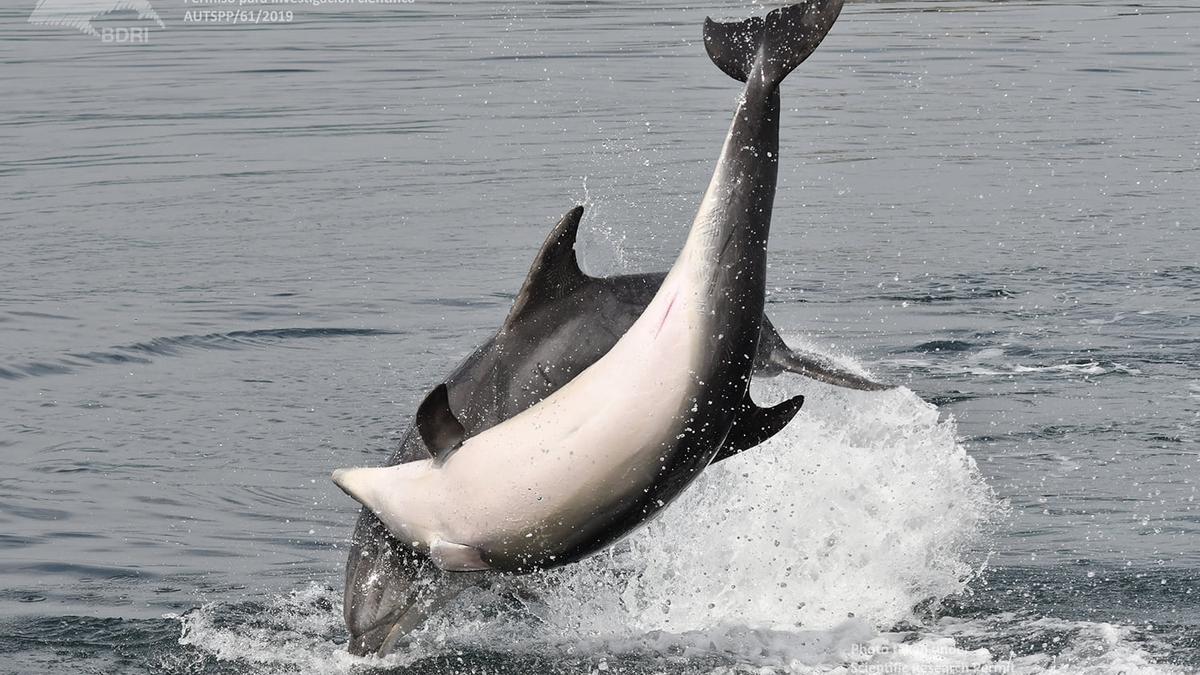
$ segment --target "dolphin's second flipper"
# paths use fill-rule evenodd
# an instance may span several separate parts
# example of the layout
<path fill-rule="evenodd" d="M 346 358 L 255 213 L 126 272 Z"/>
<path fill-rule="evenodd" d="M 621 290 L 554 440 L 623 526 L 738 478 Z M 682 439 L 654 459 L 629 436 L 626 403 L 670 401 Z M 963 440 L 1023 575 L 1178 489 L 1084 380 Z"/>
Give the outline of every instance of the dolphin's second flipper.
<path fill-rule="evenodd" d="M 764 315 L 758 348 L 755 358 L 755 376 L 772 377 L 786 371 L 829 384 L 851 389 L 865 391 L 879 391 L 893 388 L 896 386 L 877 382 L 839 367 L 829 358 L 816 353 L 793 350 L 784 341 L 768 318 Z"/>
<path fill-rule="evenodd" d="M 779 368 L 814 380 L 841 387 L 863 391 L 879 391 L 893 388 L 897 385 L 884 384 L 840 368 L 825 356 L 816 353 L 795 351 L 785 346 L 781 349 L 772 350 L 770 361 Z"/>
<path fill-rule="evenodd" d="M 484 571 L 492 568 L 483 560 L 479 551 L 471 547 L 435 538 L 430 545 L 430 558 L 439 569 L 449 572 L 463 572 Z"/>
<path fill-rule="evenodd" d="M 723 445 L 711 463 L 721 461 L 760 444 L 780 431 L 793 419 L 803 405 L 804 397 L 798 395 L 769 408 L 759 408 L 751 399 L 747 392 L 741 408 Z"/>

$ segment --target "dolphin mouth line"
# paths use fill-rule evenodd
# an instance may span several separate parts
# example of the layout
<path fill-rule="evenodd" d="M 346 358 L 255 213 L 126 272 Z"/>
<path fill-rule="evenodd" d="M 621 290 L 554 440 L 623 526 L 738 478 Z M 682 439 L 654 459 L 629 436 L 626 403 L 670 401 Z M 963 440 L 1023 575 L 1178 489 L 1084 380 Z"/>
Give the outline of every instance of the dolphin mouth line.
<path fill-rule="evenodd" d="M 394 608 L 358 630 L 351 630 L 349 635 L 348 650 L 351 654 L 361 657 L 383 657 L 389 654 L 398 636 L 393 636 L 402 623 L 404 616 L 411 607 L 402 605 Z M 373 637 L 382 633 L 383 639 L 377 639 Z"/>
<path fill-rule="evenodd" d="M 364 635 L 375 632 L 386 625 L 389 629 L 389 635 L 399 622 L 406 610 L 402 609 L 395 609 L 388 613 L 378 620 L 367 627 L 362 633 Z"/>
<path fill-rule="evenodd" d="M 400 610 L 394 610 L 378 620 L 370 624 L 360 632 L 351 633 L 348 650 L 352 655 L 364 658 L 376 657 L 383 658 L 391 653 L 398 639 L 404 611 Z M 373 636 L 383 634 L 382 640 Z"/>
<path fill-rule="evenodd" d="M 402 614 L 394 620 L 375 653 L 379 657 L 381 658 L 393 652 L 396 642 L 410 631 L 403 630 L 400 622 L 404 615 Z"/>

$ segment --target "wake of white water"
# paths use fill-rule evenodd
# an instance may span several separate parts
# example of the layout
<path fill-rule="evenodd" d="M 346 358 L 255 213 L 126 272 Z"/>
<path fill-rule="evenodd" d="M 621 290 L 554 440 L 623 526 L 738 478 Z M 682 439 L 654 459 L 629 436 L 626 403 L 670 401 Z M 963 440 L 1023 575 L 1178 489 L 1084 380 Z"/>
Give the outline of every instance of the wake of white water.
<path fill-rule="evenodd" d="M 426 633 L 448 643 L 540 649 L 546 644 L 577 645 L 580 640 L 636 645 L 649 633 L 727 635 L 746 628 L 754 631 L 845 630 L 850 618 L 855 636 L 912 619 L 915 605 L 961 591 L 982 562 L 983 534 L 990 519 L 1003 510 L 982 481 L 971 458 L 955 438 L 953 420 L 939 420 L 938 410 L 904 389 L 867 395 L 822 386 L 811 388 L 803 412 L 786 430 L 764 445 L 711 468 L 659 518 L 607 552 L 576 565 L 513 581 L 534 598 L 527 612 L 503 612 L 505 589 L 469 591 L 433 623 Z M 783 380 L 756 383 L 755 396 L 766 403 L 784 396 Z M 739 651 L 738 640 L 719 638 L 732 654 Z M 748 643 L 751 653 L 764 654 L 764 645 Z"/>
<path fill-rule="evenodd" d="M 608 551 L 576 565 L 469 590 L 423 627 L 395 654 L 383 660 L 352 657 L 345 651 L 339 591 L 316 584 L 251 610 L 216 602 L 181 616 L 181 644 L 191 649 L 159 665 L 171 671 L 199 672 L 218 661 L 243 672 L 347 673 L 369 668 L 419 670 L 427 660 L 456 672 L 527 672 L 532 661 L 539 672 L 862 673 L 1183 673 L 1183 668 L 1157 665 L 1133 627 L 1005 613 L 981 617 L 929 619 L 913 609 L 963 591 L 985 562 L 990 527 L 1005 518 L 1006 509 L 983 482 L 969 453 L 956 439 L 954 421 L 906 389 L 867 395 L 805 382 L 808 397 L 802 414 L 782 433 L 764 445 L 711 468 L 659 518 Z M 763 404 L 781 398 L 800 380 L 779 378 L 755 384 L 754 395 Z M 1007 644 L 1041 645 L 1015 654 Z"/>
<path fill-rule="evenodd" d="M 872 395 L 813 385 L 801 414 L 780 434 L 762 446 L 710 468 L 662 516 L 604 555 L 524 581 L 543 602 L 541 639 L 636 635 L 657 630 L 677 633 L 733 625 L 774 630 L 829 629 L 854 616 L 880 628 L 911 619 L 914 604 L 959 592 L 980 563 L 984 527 L 1001 509 L 981 479 L 970 456 L 956 440 L 953 420 L 939 420 L 938 410 L 904 389 Z M 786 383 L 780 379 L 755 384 L 755 398 L 768 403 L 784 397 Z M 502 634 L 511 635 L 512 629 L 487 619 Z M 488 631 L 481 624 L 469 630 L 477 636 Z M 471 605 L 478 607 L 484 598 L 471 597 Z"/>
<path fill-rule="evenodd" d="M 1060 675 L 1180 675 L 1194 671 L 1184 667 L 1158 663 L 1132 627 L 1101 622 L 1071 621 L 1006 613 L 975 619 L 946 618 L 914 630 L 882 633 L 862 619 L 848 619 L 828 630 L 774 630 L 729 626 L 677 634 L 658 631 L 603 639 L 581 636 L 569 645 L 540 640 L 534 627 L 525 626 L 520 634 L 501 636 L 488 627 L 480 637 L 469 634 L 478 624 L 427 629 L 401 652 L 383 659 L 352 657 L 335 637 L 342 633 L 338 590 L 312 585 L 247 613 L 217 602 L 178 617 L 183 629 L 180 644 L 190 649 L 165 655 L 152 665 L 166 673 L 236 672 L 264 675 L 278 673 L 359 673 L 374 671 L 426 672 L 420 664 L 432 660 L 450 672 L 530 672 L 528 656 L 537 657 L 538 672 L 561 673 L 682 673 L 784 675 L 828 673 L 858 673 L 866 675 L 915 675 L 969 673 L 1018 675 L 1050 673 Z M 969 642 L 1008 643 L 1044 639 L 1037 651 L 1017 655 L 1000 648 L 963 646 Z"/>
<path fill-rule="evenodd" d="M 937 633 L 941 642 L 940 652 L 956 649 L 954 640 L 992 640 L 1012 636 L 1053 635 L 1039 652 L 1019 656 L 998 653 L 993 655 L 993 664 L 1003 666 L 1003 672 L 1022 673 L 1055 673 L 1065 675 L 1123 673 L 1130 675 L 1137 673 L 1146 675 L 1188 673 L 1195 670 L 1173 665 L 1158 663 L 1153 655 L 1146 651 L 1146 641 L 1135 635 L 1137 628 L 1104 622 L 1070 621 L 1047 617 L 1036 617 L 1005 612 L 981 619 L 966 620 L 951 618 L 943 619 L 930 629 Z M 926 652 L 936 645 L 925 644 Z"/>
<path fill-rule="evenodd" d="M 1113 361 L 1081 359 L 1063 363 L 1037 364 L 1028 365 L 1020 363 L 1000 348 L 986 348 L 977 352 L 958 355 L 957 359 L 941 362 L 916 358 L 897 358 L 888 360 L 889 364 L 897 367 L 922 370 L 926 372 L 961 375 L 988 376 L 994 377 L 1035 373 L 1057 374 L 1065 377 L 1096 376 L 1113 374 L 1130 375 L 1140 375 L 1142 371 L 1129 365 Z"/>
<path fill-rule="evenodd" d="M 955 437 L 955 423 L 906 389 L 870 394 L 846 391 L 786 377 L 754 384 L 755 399 L 768 404 L 803 382 L 808 392 L 804 410 L 786 430 L 764 445 L 712 467 L 662 516 L 604 553 L 576 565 L 469 590 L 416 633 L 405 651 L 384 661 L 394 667 L 464 650 L 602 659 L 608 654 L 714 658 L 720 667 L 737 664 L 787 670 L 886 659 L 913 660 L 910 644 L 896 651 L 876 647 L 893 639 L 877 631 L 920 620 L 913 607 L 963 591 L 985 560 L 987 530 L 1005 510 L 983 482 L 971 457 Z M 222 621 L 220 606 L 210 606 L 183 616 L 184 642 L 221 660 L 322 671 L 344 670 L 360 663 L 332 641 L 341 626 L 334 593 L 316 587 L 278 601 L 258 624 Z M 990 663 L 990 654 L 954 651 L 943 656 L 947 663 Z"/>

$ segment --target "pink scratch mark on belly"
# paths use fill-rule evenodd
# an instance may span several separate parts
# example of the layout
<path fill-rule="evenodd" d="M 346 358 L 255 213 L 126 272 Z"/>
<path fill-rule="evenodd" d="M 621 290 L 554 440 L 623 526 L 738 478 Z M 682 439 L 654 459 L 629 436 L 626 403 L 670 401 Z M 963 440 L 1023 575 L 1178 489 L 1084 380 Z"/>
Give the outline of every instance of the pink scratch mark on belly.
<path fill-rule="evenodd" d="M 655 334 L 656 338 L 662 330 L 673 308 L 678 297 L 678 289 L 672 296 L 667 308 L 663 315 Z"/>

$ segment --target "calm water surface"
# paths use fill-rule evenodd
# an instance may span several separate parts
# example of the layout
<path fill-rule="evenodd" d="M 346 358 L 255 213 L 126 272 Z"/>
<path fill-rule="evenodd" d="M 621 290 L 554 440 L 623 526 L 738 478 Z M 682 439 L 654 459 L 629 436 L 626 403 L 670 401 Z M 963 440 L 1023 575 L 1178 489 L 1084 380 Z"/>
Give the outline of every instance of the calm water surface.
<path fill-rule="evenodd" d="M 110 45 L 70 29 L 27 24 L 33 0 L 0 9 L 0 672 L 635 672 L 1193 672 L 1200 667 L 1200 223 L 1200 9 L 1187 2 L 898 2 L 849 4 L 824 46 L 784 85 L 783 159 L 772 235 L 769 313 L 791 340 L 905 386 L 885 394 L 848 393 L 787 376 L 761 385 L 766 397 L 805 392 L 806 410 L 781 438 L 710 473 L 663 518 L 614 551 L 562 572 L 526 580 L 532 600 L 514 601 L 510 588 L 473 591 L 421 632 L 406 652 L 384 663 L 347 657 L 340 615 L 341 566 L 357 508 L 326 479 L 332 467 L 383 461 L 423 393 L 500 323 L 547 229 L 574 203 L 587 204 L 580 256 L 593 274 L 664 268 L 678 249 L 712 168 L 739 88 L 708 63 L 698 36 L 702 18 L 764 11 L 747 3 L 418 1 L 407 5 L 296 6 L 291 24 L 248 26 L 186 24 L 182 1 L 153 2 L 166 25 L 142 45 Z"/>

